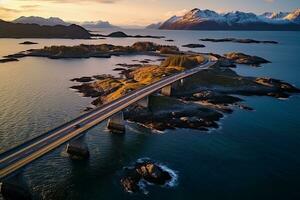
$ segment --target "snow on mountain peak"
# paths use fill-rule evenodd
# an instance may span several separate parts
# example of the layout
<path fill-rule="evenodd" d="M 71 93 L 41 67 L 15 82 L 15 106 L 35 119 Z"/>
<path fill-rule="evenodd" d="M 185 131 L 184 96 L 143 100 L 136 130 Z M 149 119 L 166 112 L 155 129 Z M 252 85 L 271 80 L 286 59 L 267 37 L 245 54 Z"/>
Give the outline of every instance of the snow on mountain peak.
<path fill-rule="evenodd" d="M 206 9 L 207 10 L 201 10 L 197 8 L 194 9 L 187 13 L 181 18 L 185 21 L 195 22 L 200 21 L 204 21 L 211 20 L 218 21 L 223 20 L 223 17 L 219 14 L 214 11 Z"/>
<path fill-rule="evenodd" d="M 299 8 L 295 10 L 286 16 L 285 15 L 284 19 L 295 22 L 296 23 L 300 23 L 300 8 Z"/>
<path fill-rule="evenodd" d="M 253 13 L 248 13 L 237 11 L 236 12 L 232 12 L 225 14 L 224 15 L 224 16 L 229 24 L 234 23 L 243 23 L 258 22 L 259 20 L 259 18 Z"/>

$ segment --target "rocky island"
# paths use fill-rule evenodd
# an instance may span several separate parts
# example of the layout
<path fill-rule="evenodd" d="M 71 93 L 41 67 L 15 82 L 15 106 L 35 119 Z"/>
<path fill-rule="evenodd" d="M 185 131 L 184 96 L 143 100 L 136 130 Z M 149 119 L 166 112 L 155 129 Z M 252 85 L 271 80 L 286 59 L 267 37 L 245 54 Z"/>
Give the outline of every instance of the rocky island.
<path fill-rule="evenodd" d="M 182 45 L 182 47 L 193 48 L 203 48 L 206 46 L 202 44 L 185 44 L 187 45 Z"/>
<path fill-rule="evenodd" d="M 5 56 L 8 58 L 36 57 L 45 57 L 53 59 L 78 58 L 89 58 L 93 57 L 100 58 L 110 58 L 111 56 L 132 55 L 151 55 L 170 54 L 174 54 L 179 53 L 179 49 L 176 46 L 160 45 L 150 42 L 137 42 L 130 46 L 117 46 L 109 44 L 89 45 L 82 44 L 77 46 L 55 46 L 45 47 L 41 49 L 32 49 L 11 55 Z"/>
<path fill-rule="evenodd" d="M 166 37 L 162 36 L 158 36 L 144 35 L 127 35 L 126 33 L 119 31 L 115 32 L 114 32 L 107 35 L 99 34 L 92 34 L 93 37 L 102 37 L 106 38 L 104 37 L 119 38 L 146 38 L 161 39 Z"/>
<path fill-rule="evenodd" d="M 37 44 L 39 43 L 29 41 L 25 41 L 21 43 L 18 44 L 25 45 L 30 45 Z"/>

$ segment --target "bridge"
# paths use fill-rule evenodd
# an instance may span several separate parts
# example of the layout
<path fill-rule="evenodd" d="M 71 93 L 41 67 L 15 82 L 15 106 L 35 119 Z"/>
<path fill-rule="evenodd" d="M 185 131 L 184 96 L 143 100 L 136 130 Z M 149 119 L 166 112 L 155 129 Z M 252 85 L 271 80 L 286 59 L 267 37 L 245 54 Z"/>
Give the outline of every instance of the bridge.
<path fill-rule="evenodd" d="M 88 156 L 89 152 L 83 147 L 78 138 L 88 130 L 102 122 L 108 119 L 108 128 L 118 132 L 124 132 L 125 128 L 122 110 L 135 103 L 140 103 L 143 105 L 147 106 L 147 97 L 152 94 L 160 90 L 166 95 L 171 95 L 172 85 L 173 84 L 195 74 L 200 71 L 216 64 L 217 60 L 216 57 L 205 55 L 205 61 L 200 65 L 194 68 L 175 74 L 171 76 L 165 77 L 158 81 L 137 90 L 132 91 L 123 96 L 122 97 L 82 115 L 75 119 L 39 136 L 21 144 L 0 154 L 0 185 L 4 193 L 4 181 L 14 176 L 21 169 L 32 162 L 55 149 L 64 144 L 68 143 L 67 148 L 67 152 L 76 156 Z"/>

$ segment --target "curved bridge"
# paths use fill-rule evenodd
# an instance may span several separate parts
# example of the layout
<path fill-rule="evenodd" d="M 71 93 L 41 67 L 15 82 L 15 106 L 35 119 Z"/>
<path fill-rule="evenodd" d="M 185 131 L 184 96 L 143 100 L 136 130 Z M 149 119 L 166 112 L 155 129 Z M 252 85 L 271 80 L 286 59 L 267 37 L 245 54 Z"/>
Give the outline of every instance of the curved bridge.
<path fill-rule="evenodd" d="M 202 64 L 195 68 L 170 76 L 164 78 L 154 83 L 137 90 L 132 91 L 120 98 L 93 110 L 65 124 L 28 141 L 5 152 L 0 155 L 0 182 L 20 169 L 25 166 L 44 155 L 60 146 L 77 138 L 93 127 L 121 111 L 130 105 L 139 101 L 159 90 L 170 85 L 175 82 L 195 74 L 200 71 L 216 64 L 217 60 L 214 56 L 205 56 L 206 58 Z"/>

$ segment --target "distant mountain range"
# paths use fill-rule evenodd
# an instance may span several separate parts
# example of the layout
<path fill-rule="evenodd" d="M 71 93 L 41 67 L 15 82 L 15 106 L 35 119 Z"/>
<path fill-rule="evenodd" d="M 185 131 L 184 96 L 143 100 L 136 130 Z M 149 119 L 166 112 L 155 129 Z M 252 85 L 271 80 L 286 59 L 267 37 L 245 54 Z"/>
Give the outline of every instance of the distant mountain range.
<path fill-rule="evenodd" d="M 55 17 L 46 18 L 35 16 L 31 16 L 27 17 L 23 16 L 12 21 L 13 23 L 32 24 L 37 24 L 43 26 L 50 26 L 61 25 L 68 26 L 72 24 L 77 24 L 85 28 L 117 28 L 116 26 L 112 25 L 108 22 L 99 20 L 100 21 L 81 22 L 66 22 L 63 20 L 59 18 Z"/>
<path fill-rule="evenodd" d="M 82 27 L 90 29 L 93 28 L 120 28 L 111 24 L 107 21 L 103 21 L 99 20 L 100 21 L 95 21 L 87 22 L 79 23 L 79 25 L 84 26 Z"/>
<path fill-rule="evenodd" d="M 46 18 L 34 16 L 31 16 L 27 17 L 23 16 L 11 21 L 14 23 L 31 24 L 37 24 L 43 26 L 49 26 L 62 25 L 67 26 L 72 24 L 67 22 L 66 22 L 59 18 L 55 17 Z"/>
<path fill-rule="evenodd" d="M 273 30 L 300 31 L 300 9 L 290 12 L 285 12 L 273 13 L 267 12 L 261 15 L 257 15 L 253 13 L 240 12 L 240 11 L 225 13 L 218 13 L 214 11 L 210 10 L 201 10 L 196 8 L 181 16 L 174 16 L 162 23 L 157 24 L 159 29 L 187 30 Z M 155 24 L 147 26 L 151 28 L 155 27 Z"/>

